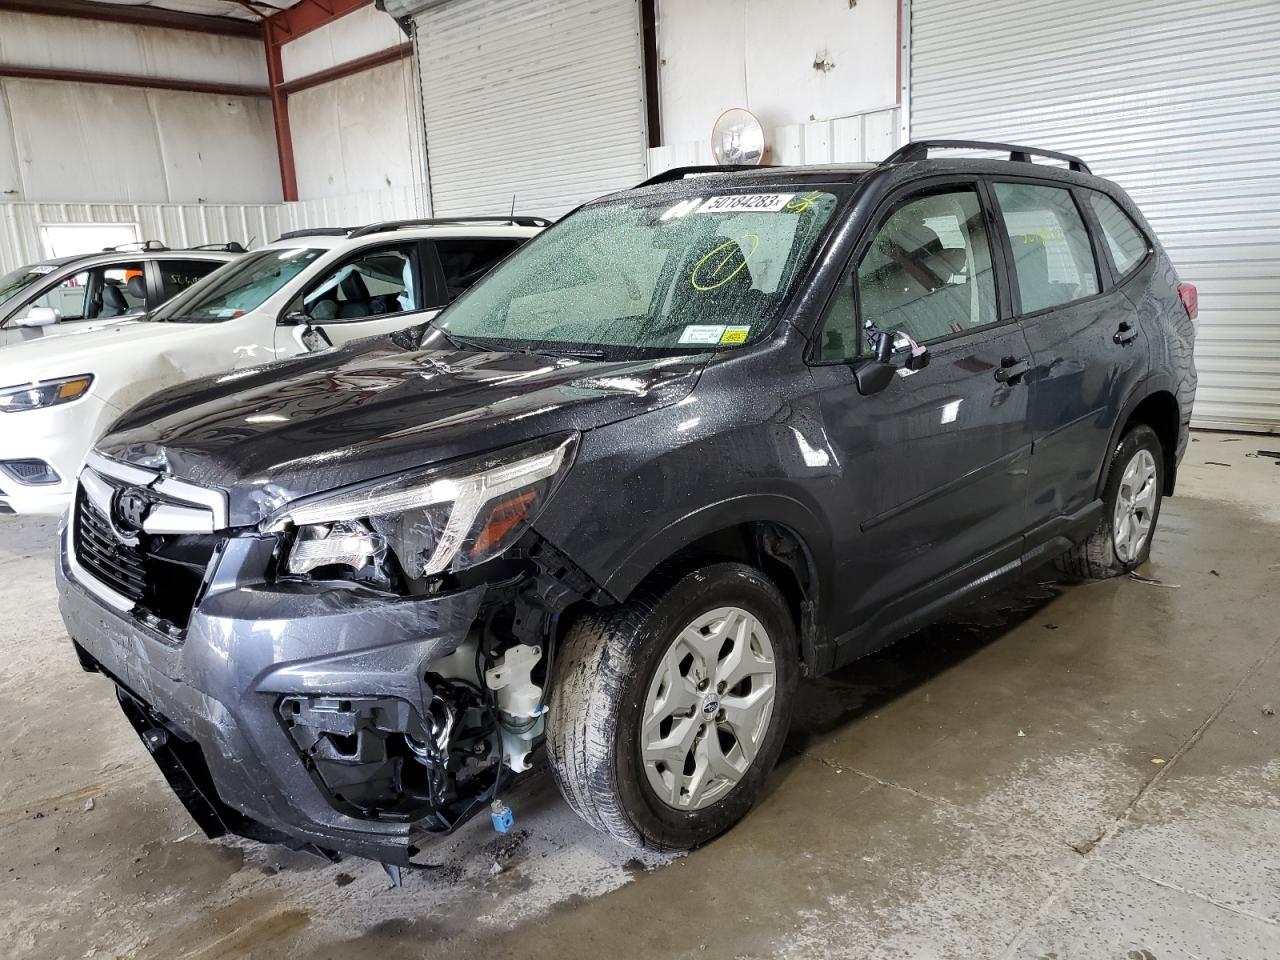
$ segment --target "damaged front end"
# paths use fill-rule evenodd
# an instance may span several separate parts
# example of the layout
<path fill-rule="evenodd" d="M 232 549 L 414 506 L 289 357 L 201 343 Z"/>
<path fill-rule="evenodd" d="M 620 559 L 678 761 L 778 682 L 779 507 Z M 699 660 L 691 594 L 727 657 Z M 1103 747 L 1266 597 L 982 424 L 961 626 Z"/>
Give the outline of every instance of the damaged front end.
<path fill-rule="evenodd" d="M 510 451 L 292 503 L 250 528 L 227 528 L 219 493 L 95 455 L 89 461 L 63 537 L 59 573 L 62 611 L 84 666 L 114 679 L 126 714 L 199 825 L 209 834 L 229 833 L 321 852 L 344 851 L 398 865 L 409 864 L 425 838 L 450 832 L 496 797 L 513 774 L 526 769 L 543 731 L 543 704 L 558 618 L 573 603 L 596 600 L 598 587 L 530 527 L 573 460 L 575 434 L 539 440 Z"/>

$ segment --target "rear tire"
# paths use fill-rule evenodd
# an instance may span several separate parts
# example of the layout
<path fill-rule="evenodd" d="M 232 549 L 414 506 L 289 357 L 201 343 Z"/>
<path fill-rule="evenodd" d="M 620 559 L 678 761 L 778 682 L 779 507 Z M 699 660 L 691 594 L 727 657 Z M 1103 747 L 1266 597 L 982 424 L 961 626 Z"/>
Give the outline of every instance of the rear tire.
<path fill-rule="evenodd" d="M 1162 503 L 1164 476 L 1164 456 L 1158 435 L 1146 424 L 1136 424 L 1125 433 L 1109 461 L 1103 495 L 1103 517 L 1091 535 L 1056 561 L 1058 568 L 1069 575 L 1082 579 L 1106 579 L 1129 573 L 1148 559 Z"/>
<path fill-rule="evenodd" d="M 639 589 L 623 606 L 589 615 L 568 630 L 555 663 L 548 718 L 547 750 L 559 789 L 573 810 L 591 826 L 631 846 L 658 850 L 685 850 L 703 844 L 731 827 L 751 809 L 779 755 L 789 726 L 798 671 L 797 636 L 791 612 L 777 587 L 760 571 L 739 563 L 716 563 L 686 574 L 663 577 Z"/>

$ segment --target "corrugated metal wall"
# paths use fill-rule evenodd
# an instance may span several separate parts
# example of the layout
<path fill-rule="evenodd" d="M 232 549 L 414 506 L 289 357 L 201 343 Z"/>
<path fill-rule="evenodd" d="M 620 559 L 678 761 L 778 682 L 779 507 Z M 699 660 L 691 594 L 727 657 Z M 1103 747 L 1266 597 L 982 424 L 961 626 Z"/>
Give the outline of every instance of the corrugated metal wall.
<path fill-rule="evenodd" d="M 530 0 L 517 4 L 504 0 L 459 0 L 425 10 L 414 17 L 433 206 L 438 215 L 506 213 L 514 195 L 517 212 L 557 216 L 584 201 L 634 184 L 644 177 L 647 144 L 639 11 L 637 0 Z"/>
<path fill-rule="evenodd" d="M 1185 280 L 1198 284 L 1201 296 L 1197 365 L 1201 376 L 1194 418 L 1200 425 L 1280 430 L 1280 149 L 1280 94 L 1280 4 L 1272 0 L 1071 0 L 911 0 L 910 118 L 911 138 L 978 138 L 1020 142 L 1080 154 L 1099 175 L 1122 183 L 1147 215 Z"/>
<path fill-rule="evenodd" d="M 158 240 L 174 248 L 232 241 L 248 244 L 253 241 L 259 244 L 276 238 L 282 230 L 289 229 L 285 205 L 136 204 L 0 203 L 0 274 L 48 256 L 41 246 L 39 227 L 43 224 L 136 223 L 143 239 Z"/>

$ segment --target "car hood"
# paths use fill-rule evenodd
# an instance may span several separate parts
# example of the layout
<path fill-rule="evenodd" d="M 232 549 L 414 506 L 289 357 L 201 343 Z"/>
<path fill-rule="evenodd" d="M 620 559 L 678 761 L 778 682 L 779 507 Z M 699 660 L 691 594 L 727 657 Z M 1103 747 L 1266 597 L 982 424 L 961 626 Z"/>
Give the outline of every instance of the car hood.
<path fill-rule="evenodd" d="M 669 357 L 657 360 L 619 362 L 587 361 L 524 353 L 403 349 L 387 337 L 341 349 L 207 379 L 158 395 L 129 411 L 99 443 L 97 450 L 114 459 L 162 468 L 177 477 L 228 491 L 232 525 L 252 524 L 294 499 L 563 431 L 592 429 L 677 402 L 690 393 L 709 355 Z"/>

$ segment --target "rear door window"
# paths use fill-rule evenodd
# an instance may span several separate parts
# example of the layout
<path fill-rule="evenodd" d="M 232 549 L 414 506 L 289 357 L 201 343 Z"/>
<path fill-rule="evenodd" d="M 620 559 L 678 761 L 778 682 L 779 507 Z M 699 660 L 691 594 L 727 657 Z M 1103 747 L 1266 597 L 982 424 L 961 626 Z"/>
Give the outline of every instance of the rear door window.
<path fill-rule="evenodd" d="M 1090 191 L 1089 200 L 1101 227 L 1103 235 L 1117 278 L 1124 278 L 1149 252 L 1150 246 L 1145 236 L 1128 215 L 1114 200 L 1102 193 Z"/>
<path fill-rule="evenodd" d="M 160 276 L 161 302 L 168 301 L 182 292 L 213 271 L 224 265 L 222 262 L 214 260 L 165 260 L 155 262 Z"/>
<path fill-rule="evenodd" d="M 1098 272 L 1088 232 L 1070 190 L 1038 184 L 996 182 L 993 186 L 1010 242 L 1022 314 L 1030 314 L 1094 295 L 1099 292 Z"/>
<path fill-rule="evenodd" d="M 449 238 L 435 241 L 435 247 L 441 264 L 449 302 L 454 300 L 473 285 L 498 263 L 520 246 L 523 241 L 515 238 Z"/>

